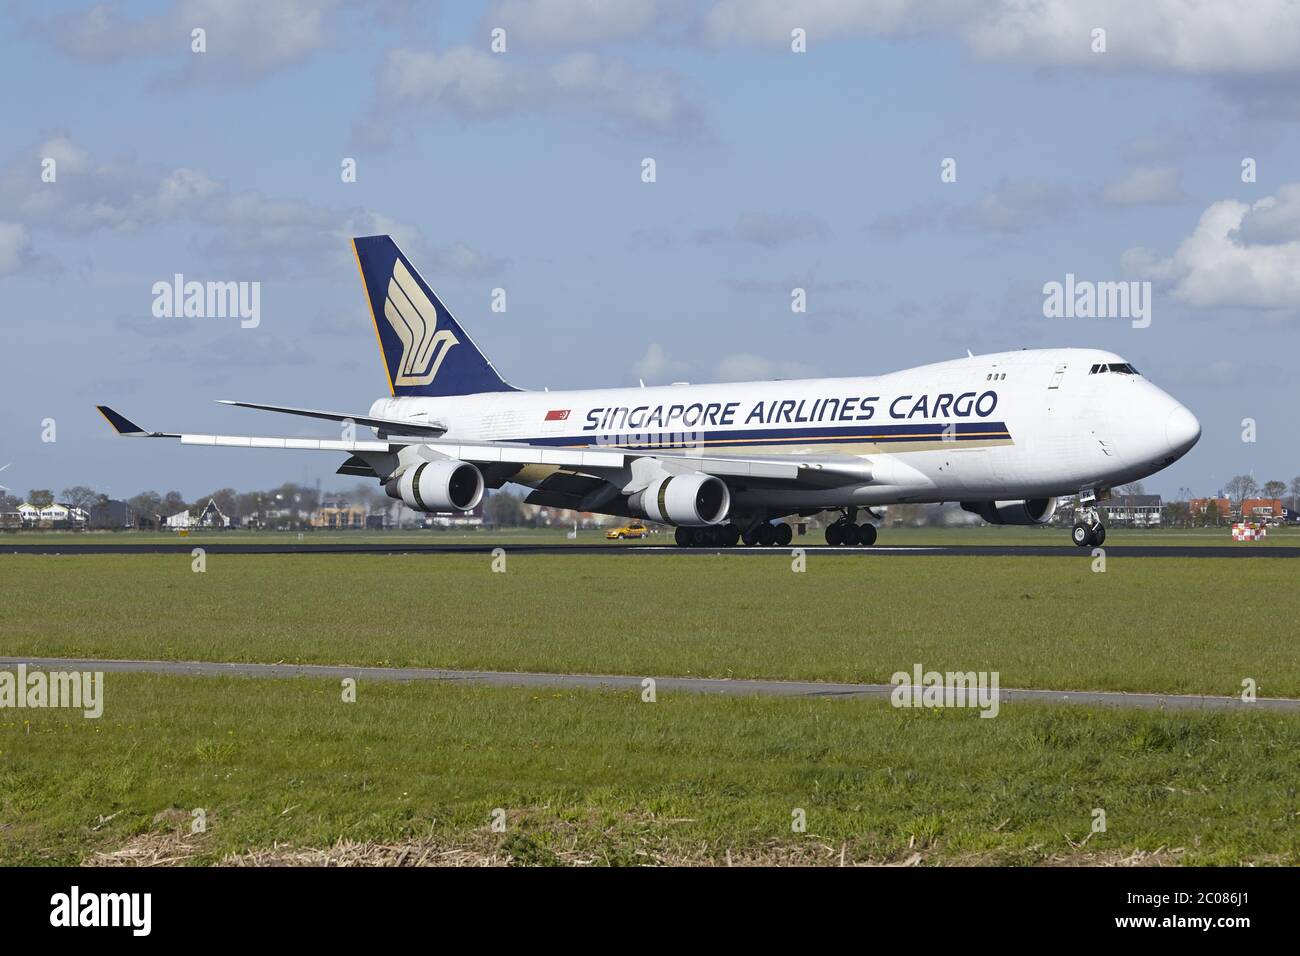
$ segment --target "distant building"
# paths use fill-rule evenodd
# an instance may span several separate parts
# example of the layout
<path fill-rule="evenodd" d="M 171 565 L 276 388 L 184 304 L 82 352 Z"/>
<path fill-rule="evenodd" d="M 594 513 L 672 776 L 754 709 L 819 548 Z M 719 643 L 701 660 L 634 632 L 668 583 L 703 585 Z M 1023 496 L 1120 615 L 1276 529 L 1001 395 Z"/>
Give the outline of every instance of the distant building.
<path fill-rule="evenodd" d="M 1162 501 L 1160 495 L 1119 495 L 1098 503 L 1098 508 L 1102 513 L 1104 522 L 1113 525 L 1123 525 L 1139 527 L 1148 527 L 1160 525 L 1162 520 Z"/>
<path fill-rule="evenodd" d="M 18 506 L 17 511 L 20 516 L 23 523 L 33 525 L 39 522 L 41 509 L 29 503 L 23 503 Z"/>
<path fill-rule="evenodd" d="M 110 499 L 93 505 L 90 510 L 89 520 L 91 528 L 108 529 L 119 529 L 135 527 L 136 522 L 136 514 L 126 501 Z"/>
<path fill-rule="evenodd" d="M 467 511 L 459 511 L 437 512 L 426 515 L 423 521 L 424 527 L 480 527 L 483 523 L 483 504 L 481 502 L 473 508 Z"/>
<path fill-rule="evenodd" d="M 85 510 L 68 504 L 60 503 L 54 503 L 39 510 L 39 520 L 41 524 L 54 528 L 71 528 L 84 527 L 88 521 L 89 515 Z"/>
<path fill-rule="evenodd" d="M 1212 517 L 1217 513 L 1218 517 L 1225 520 L 1230 519 L 1233 512 L 1231 500 L 1225 496 L 1217 498 L 1194 498 L 1189 501 L 1189 512 L 1194 517 L 1203 517 L 1208 516 Z"/>
<path fill-rule="evenodd" d="M 327 502 L 311 516 L 310 525 L 315 528 L 348 530 L 366 528 L 368 514 L 366 508 L 343 501 Z"/>
<path fill-rule="evenodd" d="M 200 513 L 196 521 L 199 526 L 211 528 L 227 528 L 235 524 L 232 518 L 224 514 L 211 498 L 207 504 Z"/>
<path fill-rule="evenodd" d="M 1280 499 L 1244 499 L 1241 506 L 1241 520 L 1246 521 L 1282 521 L 1285 517 L 1285 509 L 1283 503 Z"/>

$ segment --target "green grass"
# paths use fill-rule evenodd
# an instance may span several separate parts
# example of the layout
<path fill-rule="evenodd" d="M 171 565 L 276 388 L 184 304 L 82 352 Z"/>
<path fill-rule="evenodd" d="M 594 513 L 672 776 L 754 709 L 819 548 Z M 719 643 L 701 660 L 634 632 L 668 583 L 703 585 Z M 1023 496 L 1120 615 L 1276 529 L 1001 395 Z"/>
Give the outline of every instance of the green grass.
<path fill-rule="evenodd" d="M 369 531 L 308 530 L 302 531 L 194 530 L 183 536 L 177 532 L 131 531 L 21 531 L 0 533 L 0 554 L 6 544 L 46 544 L 51 543 L 134 545 L 155 544 L 199 545 L 213 543 L 240 544 L 385 544 L 393 545 L 500 544 L 575 544 L 566 536 L 572 528 L 507 528 L 498 530 L 485 528 L 458 529 Z M 604 530 L 587 529 L 580 531 L 576 543 L 587 546 L 605 542 Z M 650 540 L 671 542 L 672 534 L 670 529 Z"/>
<path fill-rule="evenodd" d="M 789 555 L 648 557 L 509 555 L 506 573 L 493 573 L 491 556 L 208 555 L 206 573 L 192 573 L 190 555 L 0 557 L 6 605 L 0 624 L 0 654 L 434 666 L 454 668 L 881 682 L 916 663 L 938 670 L 997 670 L 1002 686 L 1234 694 L 1252 677 L 1262 696 L 1300 696 L 1300 596 L 1293 562 L 1280 560 L 1110 558 L 1106 573 L 1091 572 L 1092 559 L 839 557 L 808 554 L 806 573 L 792 573 Z"/>
<path fill-rule="evenodd" d="M 55 711 L 0 711 L 0 864 L 74 863 L 169 828 L 154 815 L 169 808 L 184 822 L 194 807 L 207 812 L 209 832 L 190 841 L 189 862 L 214 862 L 229 853 L 284 844 L 326 848 L 339 839 L 395 841 L 426 839 L 545 862 L 580 859 L 608 862 L 745 859 L 834 861 L 901 860 L 919 852 L 925 862 L 1105 862 L 1165 847 L 1168 860 L 1205 864 L 1296 863 L 1300 856 L 1296 810 L 1300 773 L 1300 721 L 1269 714 L 1158 713 L 1006 704 L 997 719 L 981 719 L 972 711 L 899 711 L 879 701 L 746 699 L 661 694 L 658 704 L 642 703 L 636 694 L 360 683 L 356 704 L 341 703 L 338 683 L 108 674 L 101 720 Z M 498 806 L 507 813 L 507 833 L 490 832 L 489 817 Z M 1107 831 L 1089 836 L 1094 807 L 1106 811 Z M 791 832 L 794 809 L 806 811 L 807 833 Z"/>
<path fill-rule="evenodd" d="M 507 544 L 562 544 L 628 546 L 643 543 L 659 545 L 672 543 L 672 530 L 663 528 L 644 542 L 606 542 L 603 530 L 580 530 L 576 540 L 567 539 L 567 528 L 519 528 L 495 530 L 485 528 L 372 532 L 315 530 L 302 532 L 302 543 L 311 544 Z M 6 544 L 40 544 L 53 542 L 133 544 L 237 543 L 298 544 L 298 532 L 260 531 L 194 531 L 184 537 L 174 532 L 111 532 L 29 531 L 0 533 L 0 554 Z M 1012 527 L 978 526 L 941 528 L 881 527 L 879 544 L 906 546 L 945 545 L 1039 545 L 1071 547 L 1067 527 Z M 1245 549 L 1300 545 L 1300 527 L 1271 529 L 1263 542 L 1232 542 L 1229 526 L 1219 528 L 1133 529 L 1117 527 L 1107 528 L 1107 545 L 1178 546 L 1231 546 Z M 795 540 L 811 545 L 825 544 L 820 529 L 810 529 L 806 538 Z"/>

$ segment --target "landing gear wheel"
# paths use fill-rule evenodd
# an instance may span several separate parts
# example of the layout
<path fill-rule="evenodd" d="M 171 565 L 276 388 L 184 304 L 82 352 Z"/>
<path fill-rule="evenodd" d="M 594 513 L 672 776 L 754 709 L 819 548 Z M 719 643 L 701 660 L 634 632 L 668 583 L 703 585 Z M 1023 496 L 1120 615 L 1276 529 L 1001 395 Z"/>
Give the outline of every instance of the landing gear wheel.
<path fill-rule="evenodd" d="M 675 530 L 674 535 L 675 543 L 680 547 L 690 547 L 692 543 L 691 529 L 679 526 Z"/>
<path fill-rule="evenodd" d="M 825 538 L 828 545 L 833 546 L 839 546 L 844 542 L 843 531 L 843 525 L 838 522 L 827 525 L 825 532 Z"/>
<path fill-rule="evenodd" d="M 779 547 L 785 548 L 791 544 L 793 537 L 793 528 L 788 524 L 782 523 L 775 526 L 775 531 L 776 537 L 775 544 Z"/>
<path fill-rule="evenodd" d="M 776 529 L 771 524 L 763 524 L 759 526 L 757 534 L 757 542 L 760 546 L 769 547 L 776 543 L 777 535 Z"/>
<path fill-rule="evenodd" d="M 758 527 L 752 527 L 742 532 L 742 541 L 746 547 L 755 547 L 758 543 Z"/>
<path fill-rule="evenodd" d="M 842 526 L 841 533 L 842 544 L 846 546 L 858 546 L 861 542 L 857 525 L 850 523 L 846 523 Z"/>
<path fill-rule="evenodd" d="M 1093 535 L 1091 529 L 1086 525 L 1082 523 L 1077 523 L 1072 527 L 1071 537 L 1074 544 L 1079 547 L 1088 547 L 1092 546 L 1093 540 Z"/>
<path fill-rule="evenodd" d="M 739 528 L 734 524 L 729 523 L 722 528 L 721 535 L 721 544 L 725 547 L 735 547 L 741 539 L 741 533 Z"/>
<path fill-rule="evenodd" d="M 877 528 L 873 525 L 869 523 L 864 523 L 858 526 L 858 535 L 861 546 L 872 546 L 876 542 L 877 536 Z"/>
<path fill-rule="evenodd" d="M 1106 530 L 1104 526 L 1099 524 L 1094 530 L 1093 535 L 1093 542 L 1094 546 L 1100 546 L 1104 544 L 1106 534 Z"/>

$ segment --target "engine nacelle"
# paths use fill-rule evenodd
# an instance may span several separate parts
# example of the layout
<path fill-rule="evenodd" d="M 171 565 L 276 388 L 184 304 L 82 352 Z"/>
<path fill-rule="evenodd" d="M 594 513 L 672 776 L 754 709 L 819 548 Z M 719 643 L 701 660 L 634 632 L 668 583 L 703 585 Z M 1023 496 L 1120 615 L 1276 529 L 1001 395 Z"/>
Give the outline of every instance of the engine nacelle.
<path fill-rule="evenodd" d="M 1057 505 L 1057 498 L 1041 498 L 1024 500 L 961 502 L 961 508 L 978 515 L 990 524 L 1001 525 L 1031 525 L 1047 523 L 1054 515 Z"/>
<path fill-rule="evenodd" d="M 726 484 L 716 477 L 700 473 L 681 475 L 666 475 L 655 479 L 642 491 L 630 496 L 629 503 L 631 510 L 655 521 L 681 526 L 709 526 L 723 523 L 728 517 L 730 505 L 730 493 Z"/>
<path fill-rule="evenodd" d="M 481 501 L 484 491 L 484 479 L 478 468 L 467 462 L 451 459 L 441 459 L 421 463 L 405 470 L 401 475 L 384 483 L 385 491 L 391 497 L 399 499 L 411 509 L 423 512 L 434 512 L 454 510 L 464 511 L 472 509 Z"/>

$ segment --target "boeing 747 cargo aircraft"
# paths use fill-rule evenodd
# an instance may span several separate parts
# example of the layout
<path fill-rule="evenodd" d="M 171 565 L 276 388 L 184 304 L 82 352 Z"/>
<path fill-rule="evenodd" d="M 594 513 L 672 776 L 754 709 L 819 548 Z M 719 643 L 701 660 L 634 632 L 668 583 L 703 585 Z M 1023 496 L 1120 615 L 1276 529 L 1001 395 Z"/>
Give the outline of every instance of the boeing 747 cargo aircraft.
<path fill-rule="evenodd" d="M 870 509 L 896 503 L 955 502 L 993 524 L 1033 525 L 1050 521 L 1061 497 L 1079 501 L 1071 539 L 1082 548 L 1100 545 L 1106 535 L 1094 504 L 1113 487 L 1155 474 L 1189 452 L 1201 434 L 1196 416 L 1117 354 L 1091 349 L 1038 349 L 973 356 L 875 376 L 720 384 L 535 392 L 508 385 L 388 235 L 352 239 L 387 377 L 388 392 L 363 415 L 238 401 L 227 404 L 368 427 L 376 438 L 306 439 L 147 431 L 106 406 L 98 408 L 121 435 L 178 439 L 185 444 L 249 448 L 321 450 L 347 454 L 337 473 L 376 479 L 393 498 L 422 513 L 473 509 L 486 492 L 510 482 L 529 487 L 528 503 L 672 524 L 681 546 L 789 545 L 793 530 L 782 519 L 836 509 L 842 516 L 825 530 L 830 545 L 872 545 L 878 537 Z"/>

